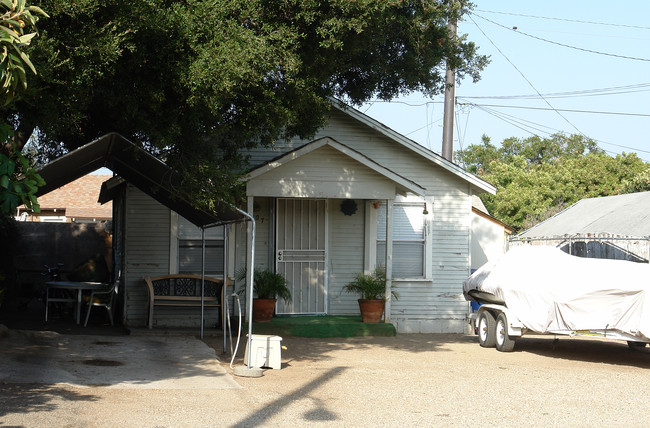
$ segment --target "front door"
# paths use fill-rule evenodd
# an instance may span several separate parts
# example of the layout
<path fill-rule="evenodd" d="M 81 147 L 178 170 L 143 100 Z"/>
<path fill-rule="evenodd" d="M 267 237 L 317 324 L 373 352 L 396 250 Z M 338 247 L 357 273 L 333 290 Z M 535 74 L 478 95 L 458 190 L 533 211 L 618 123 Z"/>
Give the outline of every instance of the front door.
<path fill-rule="evenodd" d="M 279 298 L 276 313 L 281 314 L 324 314 L 327 310 L 327 277 L 326 272 L 327 260 L 326 199 L 278 199 L 276 214 L 276 270 L 286 278 L 292 294 L 292 302 L 286 303 Z"/>

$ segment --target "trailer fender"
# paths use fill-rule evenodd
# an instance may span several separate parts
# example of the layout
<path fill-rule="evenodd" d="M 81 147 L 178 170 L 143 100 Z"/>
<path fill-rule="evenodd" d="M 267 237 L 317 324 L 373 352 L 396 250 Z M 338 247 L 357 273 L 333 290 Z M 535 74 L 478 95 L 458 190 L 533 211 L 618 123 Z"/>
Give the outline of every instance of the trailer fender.
<path fill-rule="evenodd" d="M 513 337 L 521 337 L 525 331 L 525 327 L 517 317 L 506 307 L 502 305 L 492 304 L 484 304 L 479 307 L 476 317 L 477 321 L 482 311 L 488 311 L 492 314 L 495 319 L 502 313 L 506 316 L 508 326 L 508 330 L 507 335 Z M 476 328 L 479 327 L 475 325 Z"/>

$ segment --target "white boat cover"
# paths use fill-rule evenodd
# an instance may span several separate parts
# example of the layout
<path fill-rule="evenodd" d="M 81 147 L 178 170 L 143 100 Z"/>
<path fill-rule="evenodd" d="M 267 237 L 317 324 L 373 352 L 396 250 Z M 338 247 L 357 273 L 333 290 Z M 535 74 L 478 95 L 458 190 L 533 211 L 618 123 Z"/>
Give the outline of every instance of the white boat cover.
<path fill-rule="evenodd" d="M 618 260 L 583 258 L 569 255 L 554 247 L 525 245 L 513 248 L 498 260 L 483 266 L 464 282 L 464 293 L 467 300 L 474 300 L 467 293 L 473 289 L 492 294 L 504 302 L 507 307 L 521 322 L 528 329 L 539 333 L 566 332 L 581 330 L 615 330 L 632 335 L 641 340 L 650 341 L 650 264 Z"/>

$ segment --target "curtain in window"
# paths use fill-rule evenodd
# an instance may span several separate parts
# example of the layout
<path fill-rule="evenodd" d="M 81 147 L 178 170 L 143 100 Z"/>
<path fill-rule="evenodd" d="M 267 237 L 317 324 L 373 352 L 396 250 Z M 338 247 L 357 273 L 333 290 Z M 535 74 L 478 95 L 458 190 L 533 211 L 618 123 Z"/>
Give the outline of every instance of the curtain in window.
<path fill-rule="evenodd" d="M 393 277 L 400 278 L 424 277 L 425 237 L 425 218 L 422 212 L 422 203 L 395 203 L 393 209 Z M 381 204 L 377 214 L 377 265 L 385 265 L 386 255 L 386 204 Z"/>
<path fill-rule="evenodd" d="M 202 252 L 201 229 L 182 217 L 178 216 L 178 269 L 179 273 L 188 273 L 201 274 L 201 258 Z M 222 275 L 224 271 L 224 228 L 222 226 L 206 229 L 205 238 L 206 249 L 205 256 L 205 273 L 208 275 Z"/>

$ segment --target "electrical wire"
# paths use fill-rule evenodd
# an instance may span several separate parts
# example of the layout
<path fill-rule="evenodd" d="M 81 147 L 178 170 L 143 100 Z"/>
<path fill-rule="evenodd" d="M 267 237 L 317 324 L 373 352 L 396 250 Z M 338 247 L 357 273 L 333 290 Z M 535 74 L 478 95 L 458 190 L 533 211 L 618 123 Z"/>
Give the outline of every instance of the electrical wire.
<path fill-rule="evenodd" d="M 476 9 L 478 12 L 498 14 L 516 16 L 532 18 L 550 20 L 569 22 L 586 24 L 610 26 L 626 28 L 632 28 L 637 29 L 650 30 L 650 27 L 625 24 L 606 23 L 602 22 L 581 20 L 564 18 L 550 17 L 522 14 L 509 12 L 493 11 L 488 10 Z"/>
<path fill-rule="evenodd" d="M 534 136 L 542 137 L 536 132 L 531 131 L 531 129 L 550 136 L 554 133 L 563 132 L 563 131 L 530 121 L 523 119 L 494 110 L 490 109 L 478 104 L 471 104 L 470 102 L 469 106 L 478 108 L 486 113 L 515 127 Z M 598 143 L 631 150 L 638 154 L 639 153 L 650 153 L 650 151 L 627 146 L 595 139 L 591 139 Z M 546 131 L 527 124 L 531 124 L 554 131 L 554 132 Z M 606 152 L 611 155 L 619 155 L 619 153 L 603 149 Z M 648 160 L 638 157 L 645 162 L 649 162 Z"/>
<path fill-rule="evenodd" d="M 561 118 L 575 129 L 580 135 L 584 135 L 576 126 L 551 105 L 549 101 L 545 98 L 542 95 L 532 83 L 501 50 L 474 20 L 470 14 L 469 19 L 474 23 L 479 30 L 497 50 L 517 71 L 531 87 L 551 109 L 555 111 Z"/>
<path fill-rule="evenodd" d="M 586 96 L 598 96 L 615 95 L 650 91 L 650 83 L 639 84 L 622 86 L 605 88 L 591 89 L 575 91 L 558 92 L 542 94 L 545 98 L 570 98 Z M 527 94 L 525 95 L 504 95 L 482 96 L 461 96 L 465 99 L 539 99 L 538 94 Z"/>
<path fill-rule="evenodd" d="M 548 111 L 592 114 L 615 115 L 621 116 L 642 117 L 650 117 L 650 114 L 640 113 L 617 112 L 597 111 L 591 110 L 569 109 L 560 109 L 552 107 L 550 108 L 543 107 L 521 106 L 510 105 L 496 104 L 480 104 L 480 106 L 485 107 L 505 108 Z M 471 103 L 477 105 L 477 104 Z"/>
<path fill-rule="evenodd" d="M 510 31 L 541 41 L 552 44 L 576 50 L 600 55 L 624 59 L 647 62 L 650 62 L 650 59 L 646 58 L 636 57 L 617 54 L 608 53 L 585 48 L 583 48 L 566 44 L 539 37 L 507 26 L 494 21 L 472 12 L 470 18 L 478 28 L 478 26 L 471 16 L 475 16 L 486 21 Z M 479 27 L 479 30 L 483 31 Z"/>

